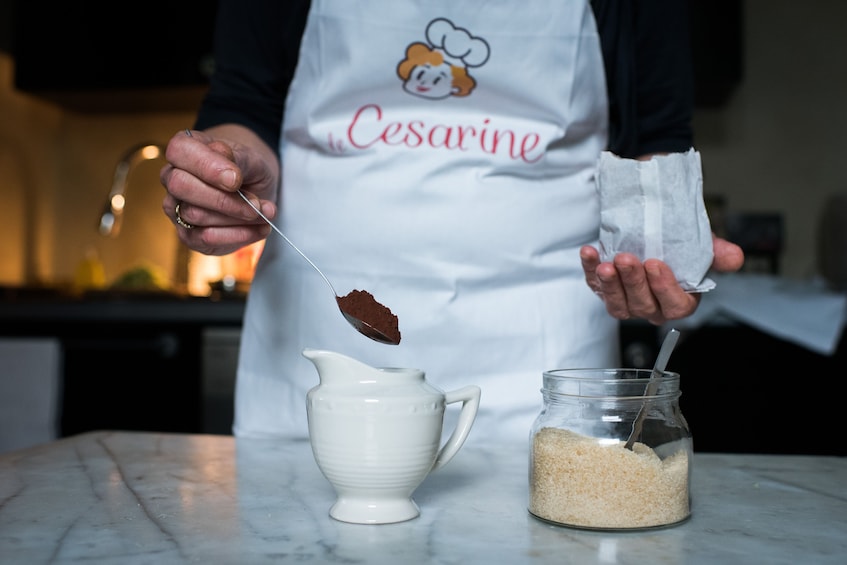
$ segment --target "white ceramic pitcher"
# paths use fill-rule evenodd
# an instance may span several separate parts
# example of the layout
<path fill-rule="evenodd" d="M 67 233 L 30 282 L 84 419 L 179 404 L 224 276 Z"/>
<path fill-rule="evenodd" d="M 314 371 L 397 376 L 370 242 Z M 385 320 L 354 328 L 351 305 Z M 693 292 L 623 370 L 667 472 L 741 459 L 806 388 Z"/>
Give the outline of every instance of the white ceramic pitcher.
<path fill-rule="evenodd" d="M 347 356 L 326 350 L 305 349 L 303 353 L 316 367 L 321 382 L 307 393 L 307 408 L 310 439 L 314 457 L 321 471 L 336 491 L 337 499 L 330 510 L 330 516 L 344 522 L 378 524 L 405 521 L 419 516 L 420 510 L 410 496 L 428 474 L 449 462 L 462 446 L 468 436 L 478 409 L 481 391 L 478 386 L 468 386 L 446 393 L 427 382 L 423 370 L 408 368 L 375 368 Z M 446 404 L 463 402 L 456 427 L 448 439 L 440 446 Z"/>

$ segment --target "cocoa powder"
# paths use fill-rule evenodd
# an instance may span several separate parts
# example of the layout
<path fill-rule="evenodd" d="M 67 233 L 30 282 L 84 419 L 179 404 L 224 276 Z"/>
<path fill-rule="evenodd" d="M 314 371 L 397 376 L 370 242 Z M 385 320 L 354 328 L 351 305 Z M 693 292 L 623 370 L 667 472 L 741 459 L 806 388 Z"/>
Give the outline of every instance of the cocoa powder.
<path fill-rule="evenodd" d="M 375 300 L 374 296 L 369 292 L 361 290 L 354 290 L 342 297 L 338 297 L 337 301 L 341 310 L 350 316 L 362 321 L 381 334 L 393 344 L 399 344 L 401 337 L 398 325 L 398 317 L 392 313 L 390 309 Z"/>

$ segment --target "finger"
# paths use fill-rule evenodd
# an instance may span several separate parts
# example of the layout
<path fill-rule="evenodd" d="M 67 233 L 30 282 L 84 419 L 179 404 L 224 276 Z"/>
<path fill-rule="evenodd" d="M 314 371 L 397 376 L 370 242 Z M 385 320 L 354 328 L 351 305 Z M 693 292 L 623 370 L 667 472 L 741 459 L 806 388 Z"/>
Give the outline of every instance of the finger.
<path fill-rule="evenodd" d="M 216 141 L 201 132 L 192 132 L 191 136 L 185 135 L 184 131 L 180 131 L 172 137 L 167 146 L 165 155 L 168 162 L 177 170 L 186 171 L 207 185 L 222 190 L 232 192 L 238 189 L 242 182 L 241 171 L 234 159 L 232 150 L 223 142 Z"/>
<path fill-rule="evenodd" d="M 602 299 L 610 315 L 620 319 L 625 319 L 629 316 L 626 301 L 626 295 L 620 283 L 617 272 L 613 264 L 601 262 L 599 252 L 596 248 L 587 245 L 580 248 L 580 258 L 586 282 L 590 289 Z"/>
<path fill-rule="evenodd" d="M 233 243 L 232 238 L 229 234 L 224 233 L 217 235 L 222 230 L 227 230 L 230 228 L 201 228 L 193 230 L 179 230 L 179 238 L 186 246 L 195 251 L 204 255 L 213 256 L 221 256 L 228 255 L 239 250 L 248 245 L 260 240 L 252 236 L 243 239 L 244 243 L 237 242 Z M 220 244 L 209 244 L 206 240 L 227 240 Z"/>
<path fill-rule="evenodd" d="M 177 202 L 182 203 L 181 217 L 195 225 L 206 226 L 222 226 L 242 224 L 251 224 L 260 225 L 263 221 L 255 211 L 242 200 L 241 196 L 236 193 L 221 189 L 203 180 L 204 174 L 196 174 L 187 169 L 178 168 L 169 163 L 163 167 L 160 173 L 160 180 L 171 198 L 163 202 L 164 210 L 172 210 Z M 273 217 L 276 212 L 275 204 L 268 202 L 262 203 L 255 196 L 250 199 L 269 217 Z M 219 148 L 225 147 L 222 143 Z"/>
<path fill-rule="evenodd" d="M 240 197 L 219 191 L 215 191 L 224 199 L 230 200 L 237 199 L 237 202 L 223 202 L 219 199 L 210 205 L 199 205 L 186 201 L 181 201 L 174 199 L 175 204 L 170 215 L 176 217 L 176 206 L 179 205 L 179 218 L 184 222 L 196 227 L 225 227 L 248 226 L 261 226 L 264 232 L 269 233 L 269 227 L 265 221 L 257 215 L 255 211 L 251 209 L 251 213 L 243 213 L 243 207 L 248 206 Z M 242 217 L 248 214 L 252 216 L 247 218 Z M 236 212 L 229 212 L 232 208 Z"/>
<path fill-rule="evenodd" d="M 679 284 L 673 272 L 664 262 L 654 259 L 648 259 L 644 264 L 644 270 L 651 293 L 657 304 L 657 309 L 651 314 L 644 317 L 653 324 L 662 324 L 669 320 L 680 319 L 693 313 L 699 303 L 700 297 L 699 293 L 688 293 Z"/>
<path fill-rule="evenodd" d="M 191 230 L 195 236 L 199 234 L 199 239 L 193 241 L 204 249 L 204 253 L 210 255 L 226 255 L 258 241 L 265 239 L 268 235 L 268 229 L 264 226 L 241 226 L 210 227 Z"/>
<path fill-rule="evenodd" d="M 596 267 L 597 280 L 599 287 L 597 292 L 604 302 L 608 313 L 613 317 L 622 320 L 629 319 L 631 316 L 627 301 L 627 295 L 620 280 L 619 275 L 614 263 L 608 262 L 602 262 Z"/>
<path fill-rule="evenodd" d="M 266 221 L 254 209 L 260 210 L 265 217 L 272 218 L 276 216 L 276 206 L 270 201 L 263 203 L 258 197 L 243 189 L 244 178 L 241 168 L 237 167 L 238 161 L 236 154 L 235 146 L 219 140 L 212 139 L 204 146 L 209 150 L 223 157 L 233 166 L 234 180 L 223 178 L 222 182 L 233 190 L 221 190 L 222 194 L 216 194 L 213 201 L 198 201 L 194 203 L 200 206 L 205 206 L 212 212 L 217 211 L 226 216 L 241 218 L 248 223 L 260 225 Z M 254 206 L 247 205 L 239 194 L 237 198 L 230 198 L 227 193 L 232 193 L 240 190 Z M 214 218 L 210 218 L 209 225 L 219 225 Z M 226 170 L 221 177 L 227 177 Z"/>
<path fill-rule="evenodd" d="M 644 267 L 637 256 L 627 253 L 620 253 L 614 257 L 614 265 L 619 277 L 620 284 L 626 297 L 626 303 L 629 315 L 641 318 L 649 319 L 655 316 L 660 309 L 647 278 Z"/>
<path fill-rule="evenodd" d="M 206 255 L 227 255 L 255 242 L 266 239 L 269 234 L 269 228 L 266 224 L 253 226 L 246 225 L 226 226 L 194 226 L 186 227 L 184 217 L 182 225 L 175 220 L 177 235 L 181 242 L 191 249 Z M 181 209 L 178 217 L 183 218 Z"/>
<path fill-rule="evenodd" d="M 270 232 L 270 228 L 265 222 L 255 225 L 241 224 L 233 225 L 230 218 L 230 223 L 219 225 L 200 225 L 193 217 L 197 210 L 203 210 L 196 207 L 190 208 L 186 212 L 186 207 L 190 206 L 176 200 L 169 194 L 163 201 L 163 210 L 175 225 L 178 237 L 184 244 L 193 250 L 208 255 L 226 255 L 255 242 L 267 238 Z"/>
<path fill-rule="evenodd" d="M 168 217 L 172 222 L 176 224 L 176 217 L 175 209 L 178 202 L 170 193 L 167 193 L 162 202 L 162 209 L 166 217 Z"/>
<path fill-rule="evenodd" d="M 713 237 L 714 257 L 712 267 L 719 272 L 734 272 L 739 270 L 743 266 L 744 260 L 744 252 L 738 245 L 721 238 Z"/>
<path fill-rule="evenodd" d="M 600 293 L 600 283 L 597 277 L 596 269 L 600 262 L 599 253 L 594 247 L 585 245 L 580 250 L 580 258 L 586 282 L 590 289 L 596 293 Z"/>
<path fill-rule="evenodd" d="M 208 144 L 209 149 L 225 157 L 234 163 L 235 161 L 234 151 L 230 146 L 223 142 L 219 141 L 213 141 Z"/>

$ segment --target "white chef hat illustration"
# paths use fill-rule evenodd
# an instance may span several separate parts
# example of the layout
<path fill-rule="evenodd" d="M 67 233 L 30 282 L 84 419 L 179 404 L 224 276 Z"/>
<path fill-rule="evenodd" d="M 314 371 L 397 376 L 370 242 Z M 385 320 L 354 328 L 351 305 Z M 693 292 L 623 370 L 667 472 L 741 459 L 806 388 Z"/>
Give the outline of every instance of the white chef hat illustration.
<path fill-rule="evenodd" d="M 456 67 L 480 67 L 488 60 L 490 53 L 489 45 L 483 39 L 473 36 L 465 29 L 454 26 L 448 19 L 438 18 L 430 22 L 426 30 L 427 40 L 433 48 L 444 56 L 446 62 Z"/>

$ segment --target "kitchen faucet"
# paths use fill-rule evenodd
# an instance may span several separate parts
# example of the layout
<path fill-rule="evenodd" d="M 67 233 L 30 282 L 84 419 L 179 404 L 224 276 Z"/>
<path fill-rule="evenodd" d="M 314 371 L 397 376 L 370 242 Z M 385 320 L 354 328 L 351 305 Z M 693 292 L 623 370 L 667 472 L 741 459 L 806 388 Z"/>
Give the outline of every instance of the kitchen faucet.
<path fill-rule="evenodd" d="M 98 229 L 101 235 L 114 238 L 118 236 L 121 227 L 126 201 L 126 193 L 129 175 L 133 168 L 142 162 L 155 159 L 164 156 L 165 150 L 164 145 L 148 142 L 133 146 L 125 153 L 116 166 L 111 190 L 100 218 Z M 190 252 L 185 245 L 178 243 L 176 253 L 174 282 L 178 288 L 183 289 L 187 287 Z"/>
<path fill-rule="evenodd" d="M 124 209 L 126 202 L 125 195 L 130 171 L 136 166 L 143 161 L 155 159 L 164 154 L 164 147 L 154 143 L 142 143 L 129 149 L 117 164 L 110 193 L 99 223 L 99 231 L 102 236 L 117 237 L 120 231 Z"/>

